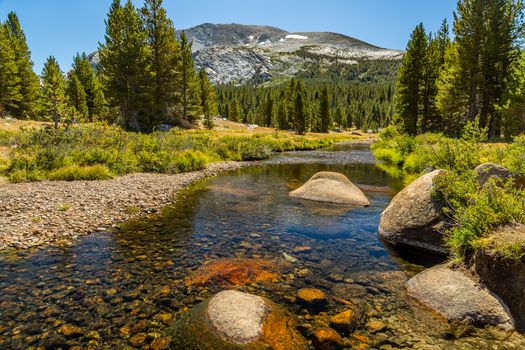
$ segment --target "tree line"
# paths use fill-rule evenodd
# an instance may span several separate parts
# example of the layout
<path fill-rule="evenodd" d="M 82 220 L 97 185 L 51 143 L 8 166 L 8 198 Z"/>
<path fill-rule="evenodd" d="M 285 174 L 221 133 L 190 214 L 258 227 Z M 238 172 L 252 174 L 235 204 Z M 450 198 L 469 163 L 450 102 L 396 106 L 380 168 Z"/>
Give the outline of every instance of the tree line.
<path fill-rule="evenodd" d="M 363 60 L 353 65 L 335 63 L 324 65 L 317 63 L 312 64 L 290 81 L 281 83 L 263 83 L 256 81 L 241 85 L 229 84 L 218 86 L 218 102 L 220 115 L 235 121 L 282 129 L 295 129 L 300 132 L 312 131 L 319 132 L 326 132 L 333 129 L 347 129 L 355 127 L 359 129 L 377 129 L 391 124 L 394 112 L 393 101 L 395 82 L 399 62 L 394 60 L 380 61 L 371 61 Z"/>
<path fill-rule="evenodd" d="M 407 50 L 402 62 L 396 86 L 395 102 L 396 122 L 404 131 L 411 135 L 427 132 L 442 132 L 452 136 L 458 136 L 467 123 L 476 121 L 482 129 L 486 129 L 491 137 L 509 137 L 525 131 L 525 77 L 524 72 L 525 58 L 522 46 L 523 40 L 523 2 L 519 0 L 460 0 L 454 13 L 453 38 L 450 38 L 448 22 L 444 21 L 440 29 L 435 35 L 427 32 L 422 24 L 418 25 L 413 32 L 407 46 Z"/>
<path fill-rule="evenodd" d="M 198 123 L 204 116 L 204 126 L 213 128 L 213 116 L 217 115 L 216 93 L 204 71 L 197 72 L 193 61 L 192 44 L 184 33 L 178 35 L 162 4 L 162 0 L 145 0 L 143 8 L 136 8 L 130 0 L 122 4 L 120 0 L 113 0 L 107 17 L 105 37 L 98 50 L 100 61 L 97 67 L 93 68 L 86 54 L 77 54 L 74 58 L 72 69 L 65 75 L 53 55 L 47 59 L 40 78 L 34 72 L 30 53 L 24 32 L 15 13 L 11 12 L 0 26 L 0 115 L 7 115 L 21 119 L 54 120 L 56 125 L 60 122 L 81 122 L 106 121 L 119 124 L 129 130 L 150 132 L 162 124 Z"/>

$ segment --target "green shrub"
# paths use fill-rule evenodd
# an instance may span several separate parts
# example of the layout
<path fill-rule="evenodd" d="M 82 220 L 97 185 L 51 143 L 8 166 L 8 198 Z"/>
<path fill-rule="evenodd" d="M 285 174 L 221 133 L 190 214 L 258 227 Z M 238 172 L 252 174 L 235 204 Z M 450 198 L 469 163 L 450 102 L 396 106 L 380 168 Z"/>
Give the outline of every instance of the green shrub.
<path fill-rule="evenodd" d="M 5 130 L 0 130 L 0 146 L 7 146 L 11 145 L 15 143 L 16 135 L 14 132 L 10 132 Z"/>
<path fill-rule="evenodd" d="M 514 173 L 525 177 L 525 134 L 516 138 L 505 150 L 501 156 L 501 161 L 502 165 L 506 167 Z"/>
<path fill-rule="evenodd" d="M 107 167 L 103 165 L 97 164 L 98 165 L 87 166 L 71 165 L 67 166 L 54 170 L 49 173 L 47 177 L 51 180 L 58 181 L 67 181 L 86 180 L 90 181 L 99 180 L 104 180 L 109 179 L 113 177 L 113 175 Z"/>
<path fill-rule="evenodd" d="M 217 160 L 218 159 L 200 151 L 186 150 L 177 155 L 173 161 L 173 165 L 177 172 L 186 172 L 200 170 L 205 169 L 207 165 Z"/>
<path fill-rule="evenodd" d="M 476 173 L 472 171 L 461 174 L 450 172 L 439 176 L 435 179 L 437 195 L 442 196 L 446 203 L 445 214 L 453 218 L 453 226 L 447 231 L 447 242 L 452 251 L 457 257 L 462 258 L 467 251 L 476 247 L 478 240 L 485 237 L 499 227 L 520 223 L 525 223 L 525 197 L 521 191 L 516 188 L 512 182 L 492 179 L 483 186 L 478 183 Z"/>

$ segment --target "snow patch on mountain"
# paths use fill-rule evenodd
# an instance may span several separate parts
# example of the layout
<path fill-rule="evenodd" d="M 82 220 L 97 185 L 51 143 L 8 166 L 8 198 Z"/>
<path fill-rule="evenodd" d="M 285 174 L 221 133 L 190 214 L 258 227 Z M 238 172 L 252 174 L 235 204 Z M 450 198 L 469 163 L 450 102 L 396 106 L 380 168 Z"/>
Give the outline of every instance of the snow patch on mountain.
<path fill-rule="evenodd" d="M 286 35 L 286 39 L 292 39 L 301 40 L 305 40 L 309 38 L 306 36 L 295 34 L 288 34 L 290 35 Z"/>

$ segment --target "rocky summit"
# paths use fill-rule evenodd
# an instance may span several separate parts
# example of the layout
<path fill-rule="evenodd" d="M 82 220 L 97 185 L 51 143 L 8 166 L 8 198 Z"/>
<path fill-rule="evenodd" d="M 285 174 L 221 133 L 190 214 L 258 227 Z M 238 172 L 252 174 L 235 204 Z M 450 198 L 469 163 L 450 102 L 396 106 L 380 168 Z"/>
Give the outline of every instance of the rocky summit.
<path fill-rule="evenodd" d="M 345 35 L 326 32 L 309 32 L 291 33 L 278 28 L 267 26 L 232 24 L 204 24 L 183 30 L 193 42 L 195 61 L 198 69 L 204 68 L 213 83 L 241 83 L 254 79 L 258 81 L 263 81 L 282 76 L 292 76 L 304 69 L 310 64 L 357 64 L 359 59 L 376 60 L 392 59 L 397 61 L 404 53 L 400 51 L 384 49 Z"/>

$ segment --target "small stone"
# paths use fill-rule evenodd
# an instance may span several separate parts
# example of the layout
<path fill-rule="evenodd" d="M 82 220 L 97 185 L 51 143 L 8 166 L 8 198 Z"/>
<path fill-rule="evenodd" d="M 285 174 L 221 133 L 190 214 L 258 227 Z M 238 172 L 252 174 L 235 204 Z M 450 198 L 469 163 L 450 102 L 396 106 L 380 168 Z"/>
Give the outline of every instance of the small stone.
<path fill-rule="evenodd" d="M 110 297 L 115 295 L 116 293 L 117 295 L 117 290 L 114 288 L 110 288 L 112 289 L 108 289 L 106 292 L 106 295 L 110 296 Z"/>
<path fill-rule="evenodd" d="M 159 291 L 159 297 L 164 298 L 170 297 L 171 295 L 171 288 L 168 286 L 163 286 Z"/>
<path fill-rule="evenodd" d="M 310 288 L 303 288 L 298 291 L 296 297 L 298 303 L 306 306 L 315 307 L 320 307 L 325 306 L 328 302 L 327 298 L 324 292 L 318 289 Z"/>
<path fill-rule="evenodd" d="M 386 329 L 386 325 L 383 323 L 377 320 L 370 320 L 366 325 L 367 328 L 369 332 L 373 334 L 376 333 L 380 332 Z"/>
<path fill-rule="evenodd" d="M 96 340 L 100 340 L 101 338 L 100 334 L 96 331 L 90 331 L 86 334 L 86 338 L 89 339 Z"/>
<path fill-rule="evenodd" d="M 331 317 L 330 321 L 330 325 L 335 329 L 345 332 L 350 332 L 354 330 L 356 326 L 356 316 L 353 310 L 348 310 Z"/>
<path fill-rule="evenodd" d="M 344 276 L 341 274 L 337 273 L 333 273 L 328 276 L 328 280 L 332 282 L 339 283 L 345 282 L 344 281 Z"/>
<path fill-rule="evenodd" d="M 311 251 L 313 249 L 309 246 L 298 246 L 293 249 L 294 254 L 295 253 L 307 253 Z"/>
<path fill-rule="evenodd" d="M 173 315 L 170 313 L 164 312 L 160 312 L 154 316 L 154 320 L 155 320 L 162 323 L 166 325 L 170 324 L 173 319 Z"/>
<path fill-rule="evenodd" d="M 171 341 L 169 338 L 157 338 L 152 342 L 150 346 L 151 350 L 164 350 L 169 348 Z"/>
<path fill-rule="evenodd" d="M 139 333 L 130 338 L 130 344 L 134 347 L 142 347 L 144 344 L 147 337 L 147 334 L 143 333 Z"/>
<path fill-rule="evenodd" d="M 124 325 L 126 326 L 121 327 L 119 331 L 120 335 L 125 337 L 129 335 L 131 330 L 129 325 Z"/>
<path fill-rule="evenodd" d="M 314 333 L 312 342 L 316 350 L 335 350 L 340 349 L 344 347 L 344 341 L 342 337 L 334 330 L 330 328 L 325 327 L 317 329 Z"/>
<path fill-rule="evenodd" d="M 74 337 L 82 335 L 82 331 L 83 332 L 81 328 L 73 325 L 67 325 L 67 324 L 60 327 L 59 332 L 63 334 L 64 336 L 69 337 Z"/>

